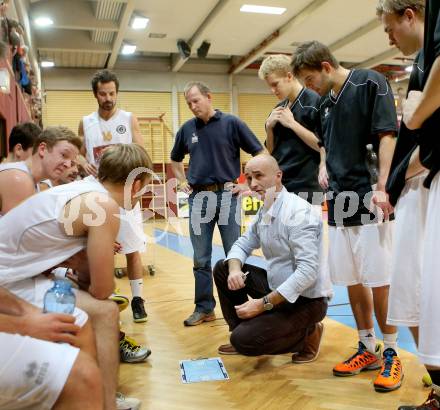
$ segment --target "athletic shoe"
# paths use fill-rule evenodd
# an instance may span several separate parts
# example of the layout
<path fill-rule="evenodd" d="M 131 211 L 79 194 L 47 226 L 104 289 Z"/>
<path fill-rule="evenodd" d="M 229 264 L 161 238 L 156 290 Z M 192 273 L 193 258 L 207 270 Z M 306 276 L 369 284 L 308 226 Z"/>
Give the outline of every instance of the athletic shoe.
<path fill-rule="evenodd" d="M 115 293 L 114 293 L 108 298 L 116 303 L 117 303 L 120 312 L 121 312 L 126 309 L 129 304 L 129 299 L 125 296 L 122 295 L 118 293 L 118 290 L 115 290 Z"/>
<path fill-rule="evenodd" d="M 381 355 L 381 344 L 376 344 L 375 354 L 369 352 L 364 344 L 359 340 L 358 347 L 358 351 L 347 360 L 336 365 L 333 369 L 333 374 L 336 376 L 350 376 L 358 374 L 362 371 L 371 370 L 375 370 L 381 367 L 380 357 Z"/>
<path fill-rule="evenodd" d="M 401 385 L 404 376 L 402 367 L 401 362 L 394 349 L 388 347 L 383 353 L 383 357 L 382 366 L 381 370 L 374 382 L 374 386 L 375 390 L 381 392 L 385 392 L 392 391 L 398 389 Z"/>
<path fill-rule="evenodd" d="M 139 323 L 146 322 L 147 320 L 147 316 L 148 316 L 145 310 L 144 304 L 144 300 L 140 297 L 133 297 L 132 302 L 131 300 L 131 305 L 133 316 L 133 318 L 134 322 Z"/>
<path fill-rule="evenodd" d="M 117 410 L 138 410 L 140 409 L 141 401 L 135 398 L 125 397 L 122 393 L 118 392 L 116 394 L 116 406 Z"/>
<path fill-rule="evenodd" d="M 206 313 L 195 311 L 185 320 L 184 321 L 184 325 L 187 326 L 195 326 L 200 324 L 204 322 L 207 322 L 216 320 L 216 317 L 214 311 L 207 313 Z"/>
<path fill-rule="evenodd" d="M 422 404 L 418 406 L 417 405 L 409 406 L 401 406 L 397 409 L 399 410 L 439 410 L 440 408 L 440 396 L 436 393 L 434 389 L 432 389 L 426 401 Z"/>
<path fill-rule="evenodd" d="M 125 335 L 123 339 L 121 339 L 119 343 L 120 349 L 120 361 L 127 363 L 136 363 L 144 361 L 151 353 L 150 349 L 139 344 L 137 342 Z"/>
<path fill-rule="evenodd" d="M 232 344 L 223 344 L 218 347 L 218 353 L 224 355 L 236 355 L 240 354 L 238 352 Z"/>
<path fill-rule="evenodd" d="M 116 268 L 115 267 L 114 272 L 115 277 L 119 279 L 127 275 L 127 273 L 126 268 Z"/>
<path fill-rule="evenodd" d="M 431 387 L 433 383 L 431 377 L 429 373 L 426 373 L 422 378 L 422 383 L 423 383 L 425 387 Z"/>

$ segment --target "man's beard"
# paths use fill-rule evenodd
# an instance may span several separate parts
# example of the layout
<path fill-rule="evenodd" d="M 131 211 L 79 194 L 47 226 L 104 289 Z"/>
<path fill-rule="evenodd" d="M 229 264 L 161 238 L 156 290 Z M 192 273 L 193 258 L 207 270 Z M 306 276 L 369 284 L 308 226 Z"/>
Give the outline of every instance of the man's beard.
<path fill-rule="evenodd" d="M 100 109 L 107 111 L 112 111 L 114 108 L 116 103 L 110 102 L 104 102 L 106 103 L 99 104 Z"/>

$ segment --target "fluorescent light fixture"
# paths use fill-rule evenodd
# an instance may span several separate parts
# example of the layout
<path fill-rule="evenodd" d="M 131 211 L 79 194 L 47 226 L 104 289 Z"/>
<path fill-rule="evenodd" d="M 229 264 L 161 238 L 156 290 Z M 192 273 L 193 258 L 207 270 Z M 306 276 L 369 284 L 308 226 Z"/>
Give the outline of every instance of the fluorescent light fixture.
<path fill-rule="evenodd" d="M 136 30 L 138 30 L 145 29 L 147 26 L 149 22 L 149 19 L 145 17 L 139 16 L 135 16 L 132 21 L 131 23 L 131 27 Z"/>
<path fill-rule="evenodd" d="M 149 33 L 148 37 L 150 38 L 161 39 L 165 38 L 167 35 L 164 33 Z"/>
<path fill-rule="evenodd" d="M 40 67 L 46 68 L 50 68 L 55 66 L 55 63 L 52 61 L 42 61 L 40 65 L 42 66 Z"/>
<path fill-rule="evenodd" d="M 245 4 L 241 6 L 240 11 L 243 12 L 253 13 L 270 14 L 280 15 L 284 13 L 286 10 L 286 8 L 278 7 L 263 6 L 257 5 L 251 5 Z"/>
<path fill-rule="evenodd" d="M 34 20 L 34 21 L 37 26 L 42 27 L 47 27 L 53 25 L 53 23 L 54 23 L 52 19 L 48 17 L 39 17 Z"/>
<path fill-rule="evenodd" d="M 409 66 L 408 65 L 405 69 L 406 72 L 411 73 L 413 70 L 413 65 Z"/>
<path fill-rule="evenodd" d="M 134 54 L 136 50 L 136 45 L 126 44 L 124 44 L 121 52 L 123 55 L 127 55 Z"/>

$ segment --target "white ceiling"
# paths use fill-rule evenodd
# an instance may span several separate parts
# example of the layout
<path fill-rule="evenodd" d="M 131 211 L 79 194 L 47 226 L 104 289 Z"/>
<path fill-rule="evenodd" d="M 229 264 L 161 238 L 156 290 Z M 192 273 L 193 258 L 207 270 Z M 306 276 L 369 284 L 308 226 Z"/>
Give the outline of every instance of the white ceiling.
<path fill-rule="evenodd" d="M 47 59 L 53 60 L 58 67 L 119 68 L 184 71 L 227 72 L 239 73 L 252 63 L 258 62 L 267 53 L 292 53 L 295 43 L 315 39 L 330 45 L 338 59 L 348 65 L 370 67 L 380 64 L 407 65 L 398 50 L 389 48 L 387 37 L 375 15 L 376 0 L 143 0 L 31 0 L 28 7 L 28 14 L 31 22 L 33 42 L 38 51 L 40 60 Z M 240 6 L 245 3 L 283 7 L 288 10 L 282 15 L 267 15 L 239 12 Z M 130 27 L 131 18 L 137 13 L 151 19 L 146 30 L 136 31 Z M 179 38 L 193 44 L 191 59 L 185 60 L 179 56 L 176 44 Z M 207 59 L 197 59 L 196 51 L 204 39 L 212 42 Z M 49 16 L 55 21 L 51 28 L 38 28 L 32 22 L 38 16 Z M 120 52 L 123 42 L 135 44 L 138 50 L 134 56 L 121 56 Z M 161 33 L 166 35 L 164 39 L 150 38 L 151 33 Z"/>

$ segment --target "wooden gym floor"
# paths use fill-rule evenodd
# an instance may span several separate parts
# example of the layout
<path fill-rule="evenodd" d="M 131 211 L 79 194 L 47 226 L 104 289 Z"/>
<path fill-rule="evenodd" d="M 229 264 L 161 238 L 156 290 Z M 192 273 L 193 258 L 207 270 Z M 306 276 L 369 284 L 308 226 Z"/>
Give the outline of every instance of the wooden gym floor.
<path fill-rule="evenodd" d="M 123 330 L 139 342 L 148 345 L 152 350 L 152 354 L 144 364 L 121 364 L 119 390 L 125 394 L 143 400 L 142 409 L 162 410 L 291 409 L 306 410 L 329 409 L 338 410 L 397 409 L 399 405 L 423 402 L 429 391 L 420 383 L 425 370 L 413 354 L 400 348 L 400 352 L 405 372 L 405 378 L 402 387 L 396 391 L 388 393 L 375 393 L 372 384 L 377 371 L 366 372 L 353 377 L 339 378 L 332 376 L 332 366 L 354 353 L 357 342 L 357 333 L 353 328 L 328 317 L 324 320 L 325 331 L 319 359 L 312 363 L 300 365 L 292 364 L 290 355 L 252 357 L 236 356 L 221 356 L 230 377 L 229 381 L 183 384 L 180 379 L 179 360 L 205 357 L 218 357 L 217 346 L 229 341 L 229 332 L 218 305 L 216 309 L 217 320 L 194 327 L 184 327 L 182 322 L 193 310 L 194 281 L 192 271 L 191 249 L 188 245 L 187 219 L 170 226 L 163 221 L 147 224 L 146 231 L 149 236 L 161 234 L 160 244 L 149 244 L 144 260 L 145 264 L 155 264 L 156 276 L 145 275 L 144 280 L 144 294 L 148 315 L 148 323 L 136 324 L 132 320 L 130 307 L 121 313 Z M 116 281 L 121 293 L 131 297 L 128 279 L 124 278 Z M 117 266 L 124 266 L 124 258 L 117 256 Z M 218 231 L 213 242 L 220 244 Z M 165 234 L 161 229 L 179 234 Z M 351 311 L 346 319 L 352 322 Z"/>

